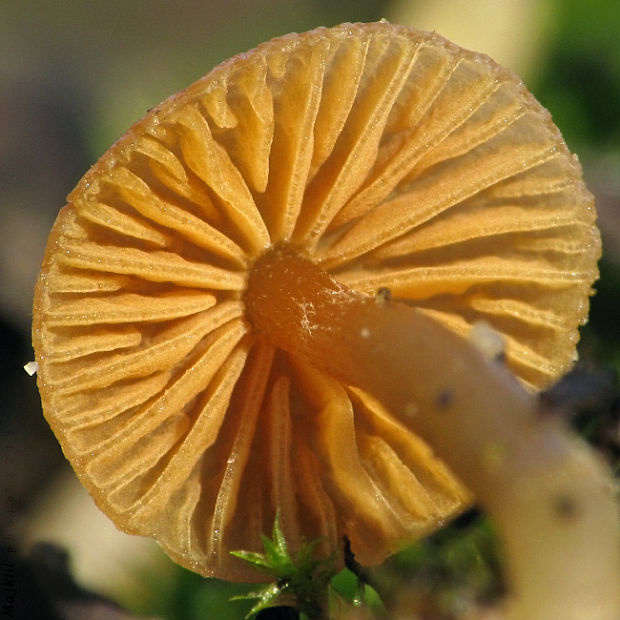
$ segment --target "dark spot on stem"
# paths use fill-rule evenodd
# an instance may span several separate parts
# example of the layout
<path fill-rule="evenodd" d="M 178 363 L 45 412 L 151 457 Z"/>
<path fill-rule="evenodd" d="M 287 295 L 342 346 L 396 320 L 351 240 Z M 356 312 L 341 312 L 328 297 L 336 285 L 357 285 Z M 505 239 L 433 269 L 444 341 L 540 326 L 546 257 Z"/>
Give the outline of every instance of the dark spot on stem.
<path fill-rule="evenodd" d="M 507 360 L 507 357 L 505 351 L 501 351 L 503 352 L 498 353 L 493 359 L 494 362 L 501 365 L 505 365 Z"/>
<path fill-rule="evenodd" d="M 438 408 L 444 410 L 450 407 L 454 401 L 454 388 L 447 387 L 439 391 L 436 397 L 435 401 Z"/>
<path fill-rule="evenodd" d="M 552 508 L 555 515 L 562 519 L 566 520 L 575 518 L 579 511 L 579 506 L 577 500 L 569 494 L 561 494 L 554 499 L 553 506 Z"/>
<path fill-rule="evenodd" d="M 375 295 L 375 301 L 377 305 L 381 305 L 391 300 L 391 290 L 386 287 L 380 287 L 377 291 Z"/>

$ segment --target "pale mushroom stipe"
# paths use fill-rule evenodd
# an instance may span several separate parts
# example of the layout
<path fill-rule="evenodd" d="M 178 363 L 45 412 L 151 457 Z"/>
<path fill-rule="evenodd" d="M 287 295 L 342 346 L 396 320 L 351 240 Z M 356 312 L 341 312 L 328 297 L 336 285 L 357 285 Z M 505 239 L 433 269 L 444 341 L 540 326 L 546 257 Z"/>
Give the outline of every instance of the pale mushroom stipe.
<path fill-rule="evenodd" d="M 361 564 L 376 564 L 404 545 L 436 529 L 477 499 L 496 521 L 504 543 L 510 589 L 508 615 L 519 619 L 595 618 L 617 620 L 620 608 L 618 518 L 612 479 L 594 455 L 553 418 L 540 417 L 536 390 L 555 381 L 574 361 L 579 325 L 585 321 L 600 250 L 593 200 L 582 181 L 580 168 L 549 116 L 514 75 L 485 56 L 461 49 L 439 36 L 384 23 L 344 25 L 280 37 L 222 63 L 203 78 L 149 112 L 103 155 L 72 191 L 50 235 L 34 301 L 33 341 L 44 413 L 80 480 L 120 530 L 154 537 L 175 561 L 204 575 L 233 580 L 257 580 L 261 576 L 228 553 L 234 549 L 260 550 L 260 534 L 270 532 L 276 512 L 291 547 L 324 536 L 322 554 L 340 553 L 344 534 Z M 568 502 L 576 509 L 569 515 L 552 507 Z"/>

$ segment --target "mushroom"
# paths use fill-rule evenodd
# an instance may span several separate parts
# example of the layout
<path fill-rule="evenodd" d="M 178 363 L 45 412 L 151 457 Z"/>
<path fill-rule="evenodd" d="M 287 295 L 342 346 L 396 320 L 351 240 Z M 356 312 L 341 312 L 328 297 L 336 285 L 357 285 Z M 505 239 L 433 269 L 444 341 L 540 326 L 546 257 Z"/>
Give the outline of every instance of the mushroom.
<path fill-rule="evenodd" d="M 540 415 L 536 390 L 549 384 L 573 363 L 578 327 L 585 319 L 600 250 L 593 200 L 581 180 L 581 169 L 548 116 L 516 76 L 487 57 L 461 49 L 437 35 L 380 22 L 343 25 L 275 39 L 230 60 L 151 111 L 104 154 L 72 191 L 51 232 L 35 294 L 33 336 L 43 410 L 72 466 L 101 509 L 124 531 L 155 537 L 173 559 L 205 576 L 254 581 L 260 577 L 228 554 L 231 549 L 260 549 L 260 533 L 270 530 L 276 511 L 289 544 L 324 536 L 323 554 L 331 553 L 346 534 L 359 561 L 370 565 L 442 524 L 477 498 L 496 520 L 503 536 L 514 593 L 513 618 L 556 618 L 559 603 L 577 610 L 561 617 L 617 617 L 618 525 L 612 482 L 596 458 L 551 416 Z"/>

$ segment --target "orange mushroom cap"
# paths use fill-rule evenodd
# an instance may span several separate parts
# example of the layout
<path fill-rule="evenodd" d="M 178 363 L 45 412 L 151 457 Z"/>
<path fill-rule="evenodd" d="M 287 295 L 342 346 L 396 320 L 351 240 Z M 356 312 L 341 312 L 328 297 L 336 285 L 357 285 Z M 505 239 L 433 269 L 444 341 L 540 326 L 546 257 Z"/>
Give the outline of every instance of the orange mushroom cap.
<path fill-rule="evenodd" d="M 472 501 L 467 490 L 427 446 L 374 397 L 321 373 L 256 330 L 245 309 L 248 275 L 258 259 L 284 247 L 321 267 L 346 288 L 371 295 L 388 288 L 393 300 L 413 306 L 464 337 L 475 322 L 484 321 L 505 338 L 507 364 L 526 385 L 544 387 L 573 362 L 578 325 L 585 320 L 600 247 L 592 198 L 581 180 L 581 170 L 549 116 L 514 75 L 485 56 L 463 50 L 437 35 L 382 23 L 351 24 L 281 37 L 233 58 L 148 113 L 100 158 L 70 195 L 52 230 L 35 294 L 33 336 L 43 410 L 72 466 L 101 509 L 124 531 L 155 537 L 174 560 L 205 575 L 238 580 L 256 580 L 258 575 L 228 554 L 231 549 L 260 549 L 260 534 L 270 530 L 276 510 L 290 545 L 323 536 L 329 553 L 346 533 L 360 562 L 371 564 L 442 523 Z M 311 305 L 303 310 L 310 333 L 317 318 Z"/>

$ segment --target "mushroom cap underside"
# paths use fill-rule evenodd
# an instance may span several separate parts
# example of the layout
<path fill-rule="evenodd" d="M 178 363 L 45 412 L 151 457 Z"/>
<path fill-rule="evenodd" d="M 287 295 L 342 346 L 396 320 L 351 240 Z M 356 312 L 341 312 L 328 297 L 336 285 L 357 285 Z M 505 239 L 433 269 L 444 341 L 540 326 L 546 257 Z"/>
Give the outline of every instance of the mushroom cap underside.
<path fill-rule="evenodd" d="M 547 385 L 573 362 L 578 326 L 585 320 L 600 247 L 593 200 L 581 180 L 581 169 L 548 115 L 514 75 L 485 56 L 462 50 L 438 35 L 383 23 L 349 24 L 281 37 L 233 58 L 148 113 L 102 156 L 72 191 L 50 235 L 35 295 L 33 335 L 44 412 L 74 469 L 101 508 L 123 531 L 155 537 L 176 561 L 202 574 L 249 581 L 258 576 L 227 552 L 236 549 L 260 550 L 260 534 L 270 530 L 276 510 L 290 545 L 323 536 L 328 554 L 346 533 L 360 562 L 374 564 L 407 542 L 431 531 L 470 502 L 469 493 L 432 451 L 371 396 L 320 373 L 264 339 L 247 319 L 243 300 L 249 270 L 259 256 L 282 244 L 293 247 L 352 289 L 371 295 L 388 288 L 392 299 L 416 307 L 466 338 L 473 324 L 487 323 L 504 338 L 506 363 L 524 383 L 534 388 Z M 308 325 L 325 320 L 307 309 Z"/>

